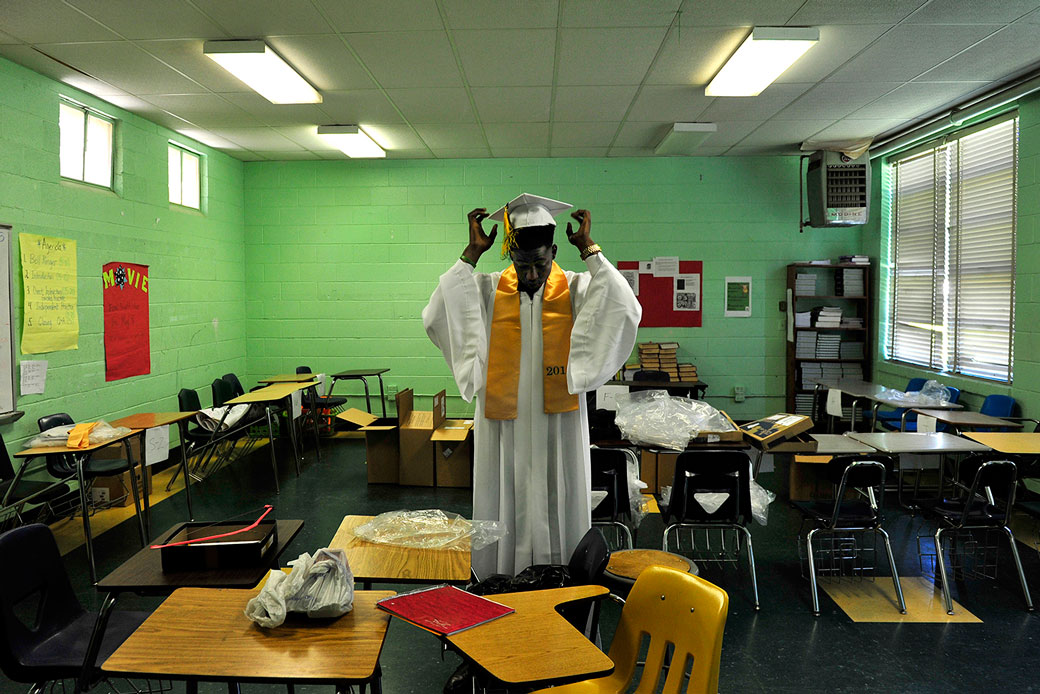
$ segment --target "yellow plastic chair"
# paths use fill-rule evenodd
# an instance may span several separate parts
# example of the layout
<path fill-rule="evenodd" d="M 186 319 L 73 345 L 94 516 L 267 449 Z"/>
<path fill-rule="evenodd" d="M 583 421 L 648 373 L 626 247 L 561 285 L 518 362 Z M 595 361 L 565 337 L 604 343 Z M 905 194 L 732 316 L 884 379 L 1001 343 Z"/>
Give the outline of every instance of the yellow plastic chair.
<path fill-rule="evenodd" d="M 728 595 L 723 589 L 694 575 L 659 566 L 652 566 L 641 573 L 630 592 L 608 654 L 616 666 L 611 675 L 543 690 L 535 694 L 583 694 L 604 693 L 619 694 L 628 690 L 637 674 L 637 662 L 643 635 L 649 636 L 649 645 L 636 694 L 648 694 L 655 691 L 663 671 L 668 668 L 662 694 L 717 694 L 723 632 L 728 612 Z M 689 688 L 682 690 L 685 670 L 691 670 Z M 674 644 L 670 668 L 666 660 L 668 644 Z"/>

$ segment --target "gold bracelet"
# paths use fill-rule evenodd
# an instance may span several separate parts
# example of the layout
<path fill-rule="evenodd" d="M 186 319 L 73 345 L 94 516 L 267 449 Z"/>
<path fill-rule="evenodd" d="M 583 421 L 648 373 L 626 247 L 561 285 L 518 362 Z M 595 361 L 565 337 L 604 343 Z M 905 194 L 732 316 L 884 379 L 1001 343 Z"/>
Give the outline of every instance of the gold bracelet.
<path fill-rule="evenodd" d="M 580 257 L 582 261 L 586 260 L 591 256 L 598 253 L 601 253 L 602 251 L 601 247 L 597 244 L 593 244 L 585 248 L 580 251 Z"/>

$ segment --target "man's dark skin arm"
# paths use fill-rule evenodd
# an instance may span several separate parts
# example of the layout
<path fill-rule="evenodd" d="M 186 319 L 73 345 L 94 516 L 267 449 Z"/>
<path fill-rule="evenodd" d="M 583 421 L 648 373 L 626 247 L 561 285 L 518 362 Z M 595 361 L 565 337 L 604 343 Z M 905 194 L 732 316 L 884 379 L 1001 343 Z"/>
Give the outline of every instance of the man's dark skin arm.
<path fill-rule="evenodd" d="M 481 222 L 489 216 L 485 208 L 477 208 L 468 213 L 469 243 L 462 255 L 471 261 L 474 267 L 482 254 L 493 246 L 497 235 L 497 224 L 493 225 L 490 235 L 485 234 Z"/>
<path fill-rule="evenodd" d="M 566 233 L 568 241 L 580 251 L 594 244 L 590 236 L 591 218 L 591 214 L 588 210 L 580 209 L 572 213 L 571 217 L 575 219 L 579 224 L 578 230 L 574 233 L 571 221 L 567 223 Z"/>

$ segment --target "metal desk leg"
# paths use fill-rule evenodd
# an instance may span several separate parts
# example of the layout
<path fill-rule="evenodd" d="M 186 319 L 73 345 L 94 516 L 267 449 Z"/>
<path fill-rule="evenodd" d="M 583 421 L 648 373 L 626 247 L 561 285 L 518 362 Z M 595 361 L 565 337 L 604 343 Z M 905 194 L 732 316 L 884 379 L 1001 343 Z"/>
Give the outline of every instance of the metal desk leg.
<path fill-rule="evenodd" d="M 386 407 L 386 402 L 384 390 L 384 385 L 383 380 L 381 374 L 377 374 L 380 386 L 380 399 L 382 406 L 382 414 L 383 418 L 387 418 Z"/>
<path fill-rule="evenodd" d="M 320 443 L 319 431 L 317 422 L 318 420 L 317 401 L 318 397 L 316 385 L 310 388 L 311 394 L 311 402 L 310 406 L 312 423 L 315 441 L 315 450 L 317 459 L 319 463 L 321 462 Z"/>
<path fill-rule="evenodd" d="M 289 432 L 292 446 L 296 473 L 296 476 L 299 477 L 301 473 L 300 459 L 296 434 L 296 420 L 294 414 L 291 394 L 285 400 Z"/>
<path fill-rule="evenodd" d="M 143 460 L 135 462 L 132 456 L 132 449 L 127 438 L 122 441 L 126 452 L 130 471 L 131 485 L 135 502 L 135 506 L 142 535 L 142 547 L 147 545 L 150 535 L 150 514 L 149 497 L 145 477 L 147 471 Z M 136 464 L 140 464 L 141 474 L 141 482 L 140 493 L 143 497 L 143 510 L 137 487 L 135 471 Z M 142 456 L 145 450 L 145 430 L 142 430 L 140 435 L 141 441 Z"/>
<path fill-rule="evenodd" d="M 853 397 L 851 403 L 850 428 L 852 432 L 856 432 L 857 414 L 858 403 L 861 399 L 857 397 Z"/>
<path fill-rule="evenodd" d="M 91 585 L 97 584 L 97 579 L 89 517 L 90 516 L 84 467 L 88 456 L 82 454 L 74 456 L 78 483 L 81 506 L 81 511 L 83 515 L 83 523 L 85 546 L 90 571 Z"/>
<path fill-rule="evenodd" d="M 880 402 L 875 402 L 872 408 L 872 416 L 870 432 L 874 432 L 876 430 L 877 418 L 877 413 L 880 406 Z"/>
<path fill-rule="evenodd" d="M 363 375 L 360 379 L 363 383 L 364 388 L 365 392 L 366 404 L 366 410 L 371 414 L 370 395 L 369 387 L 366 379 Z"/>
<path fill-rule="evenodd" d="M 905 432 L 906 430 L 907 417 L 909 412 L 909 408 L 904 408 L 903 412 L 901 416 L 900 432 Z"/>
<path fill-rule="evenodd" d="M 265 413 L 269 436 L 269 449 L 276 490 L 276 494 L 280 494 L 280 487 L 278 477 L 278 468 L 274 449 L 275 447 L 275 442 L 273 434 L 273 428 L 271 408 L 268 403 L 265 407 Z M 291 419 L 291 409 L 290 411 L 290 421 Z"/>
<path fill-rule="evenodd" d="M 188 443 L 188 421 L 183 419 L 178 422 L 178 426 L 180 435 L 180 444 L 182 462 L 181 468 L 185 481 L 185 495 L 188 512 L 189 522 L 194 520 L 192 507 L 190 485 L 191 487 L 188 465 L 187 449 Z"/>

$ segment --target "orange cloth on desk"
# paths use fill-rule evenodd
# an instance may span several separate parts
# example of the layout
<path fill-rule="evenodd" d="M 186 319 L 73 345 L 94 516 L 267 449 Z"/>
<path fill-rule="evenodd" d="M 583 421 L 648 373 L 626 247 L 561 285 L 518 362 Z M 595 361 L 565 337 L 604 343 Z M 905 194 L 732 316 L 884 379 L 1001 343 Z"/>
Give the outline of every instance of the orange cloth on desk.
<path fill-rule="evenodd" d="M 85 448 L 90 445 L 89 434 L 97 427 L 100 422 L 77 423 L 70 432 L 67 441 L 68 448 Z"/>

